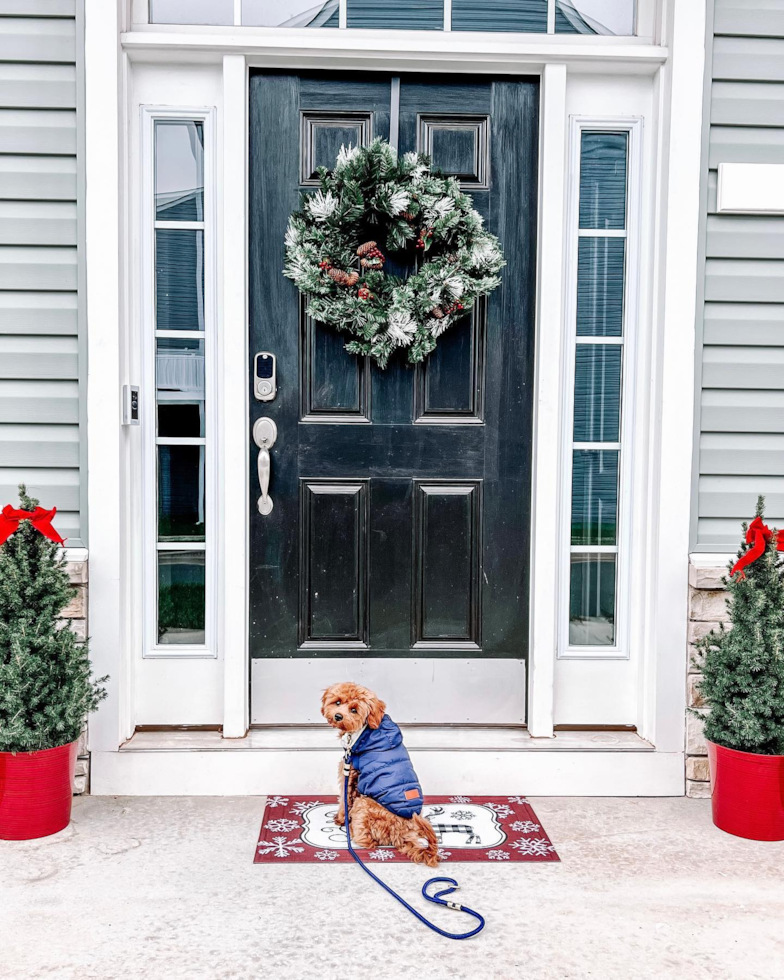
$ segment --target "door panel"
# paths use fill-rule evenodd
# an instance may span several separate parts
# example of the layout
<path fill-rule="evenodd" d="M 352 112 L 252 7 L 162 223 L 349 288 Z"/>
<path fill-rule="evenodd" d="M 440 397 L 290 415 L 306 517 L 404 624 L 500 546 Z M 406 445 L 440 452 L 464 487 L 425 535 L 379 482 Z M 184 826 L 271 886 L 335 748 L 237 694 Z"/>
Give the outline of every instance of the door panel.
<path fill-rule="evenodd" d="M 253 719 L 274 722 L 283 687 L 293 682 L 310 699 L 325 673 L 315 658 L 332 658 L 336 672 L 378 677 L 390 687 L 393 664 L 411 663 L 410 674 L 439 698 L 433 719 L 501 721 L 524 718 L 527 645 L 538 112 L 538 81 L 401 76 L 398 150 L 430 152 L 435 166 L 458 177 L 492 232 L 500 237 L 507 261 L 500 288 L 439 339 L 438 349 L 421 365 L 410 369 L 401 353 L 383 371 L 343 350 L 344 337 L 308 319 L 295 286 L 282 276 L 284 235 L 290 212 L 298 208 L 299 194 L 314 185 L 315 167 L 331 165 L 341 145 L 389 136 L 391 78 L 383 75 L 291 75 L 258 72 L 250 81 L 250 354 L 267 350 L 277 355 L 277 396 L 273 402 L 257 402 L 251 389 L 251 425 L 264 414 L 276 421 L 278 436 L 271 453 L 271 515 L 257 513 L 256 447 L 251 444 L 250 648 L 253 661 Z M 515 689 L 505 694 L 510 709 L 498 718 L 490 688 L 474 679 L 484 669 L 486 677 L 506 678 Z M 397 711 L 400 720 L 422 714 L 429 696 L 426 689 Z M 392 256 L 388 268 L 401 276 L 411 271 L 403 256 Z M 435 657 L 444 662 L 438 672 L 422 668 Z M 310 718 L 309 704 L 287 720 Z"/>

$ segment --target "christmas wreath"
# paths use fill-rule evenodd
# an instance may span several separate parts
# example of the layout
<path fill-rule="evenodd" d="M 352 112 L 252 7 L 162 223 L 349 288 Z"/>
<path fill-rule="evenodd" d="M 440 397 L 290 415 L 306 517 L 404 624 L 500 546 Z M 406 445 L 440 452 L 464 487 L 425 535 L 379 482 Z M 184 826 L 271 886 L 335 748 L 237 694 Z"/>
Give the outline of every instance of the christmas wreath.
<path fill-rule="evenodd" d="M 341 147 L 333 172 L 318 168 L 319 190 L 302 197 L 301 210 L 291 215 L 285 239 L 286 255 L 285 275 L 294 281 L 307 300 L 307 314 L 314 319 L 353 336 L 345 346 L 348 352 L 372 357 L 383 369 L 396 348 L 406 348 L 409 363 L 420 363 L 436 346 L 438 338 L 473 306 L 476 301 L 500 285 L 499 271 L 505 264 L 498 239 L 484 229 L 482 216 L 472 207 L 471 197 L 460 190 L 457 179 L 433 172 L 426 156 L 411 152 L 399 157 L 385 141 L 376 138 L 368 147 Z M 416 265 L 407 279 L 384 270 L 388 255 L 398 269 Z"/>

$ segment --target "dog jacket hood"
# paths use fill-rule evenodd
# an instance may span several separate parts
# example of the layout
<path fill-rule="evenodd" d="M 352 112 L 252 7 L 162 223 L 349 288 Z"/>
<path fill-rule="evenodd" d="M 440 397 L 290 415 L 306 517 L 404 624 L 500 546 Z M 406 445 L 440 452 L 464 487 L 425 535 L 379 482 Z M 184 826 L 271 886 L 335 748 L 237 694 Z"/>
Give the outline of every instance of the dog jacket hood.
<path fill-rule="evenodd" d="M 360 794 L 371 797 L 393 813 L 404 818 L 420 813 L 423 805 L 422 791 L 398 726 L 385 714 L 378 729 L 366 729 L 350 752 L 350 764 L 359 773 L 358 790 Z"/>

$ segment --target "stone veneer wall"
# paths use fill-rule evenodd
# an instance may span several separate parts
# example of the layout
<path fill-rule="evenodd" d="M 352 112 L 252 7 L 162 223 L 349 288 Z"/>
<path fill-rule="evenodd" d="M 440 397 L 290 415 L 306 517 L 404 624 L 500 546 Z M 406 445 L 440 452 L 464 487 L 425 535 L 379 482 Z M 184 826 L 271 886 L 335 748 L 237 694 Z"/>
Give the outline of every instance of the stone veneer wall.
<path fill-rule="evenodd" d="M 63 611 L 63 620 L 72 619 L 72 629 L 80 640 L 84 641 L 87 636 L 88 584 L 88 563 L 86 559 L 78 561 L 70 561 L 67 566 L 71 582 L 77 587 L 77 593 L 73 600 Z M 75 794 L 83 794 L 89 792 L 89 753 L 87 745 L 87 727 L 86 723 L 79 740 L 74 789 Z"/>
<path fill-rule="evenodd" d="M 727 622 L 726 592 L 721 578 L 727 574 L 726 567 L 702 567 L 689 564 L 689 662 L 687 680 L 687 702 L 689 707 L 705 711 L 696 687 L 700 679 L 699 665 L 694 665 L 695 652 L 694 643 L 718 626 L 719 622 Z M 689 712 L 686 723 L 686 777 L 687 797 L 710 797 L 709 773 L 706 742 L 704 738 L 702 722 Z"/>

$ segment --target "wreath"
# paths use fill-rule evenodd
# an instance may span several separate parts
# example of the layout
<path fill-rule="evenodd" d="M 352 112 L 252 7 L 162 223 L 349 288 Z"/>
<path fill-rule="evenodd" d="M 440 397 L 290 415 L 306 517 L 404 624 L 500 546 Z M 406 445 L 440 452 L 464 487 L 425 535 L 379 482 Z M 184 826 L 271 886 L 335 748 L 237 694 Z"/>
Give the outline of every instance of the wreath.
<path fill-rule="evenodd" d="M 352 335 L 344 348 L 351 353 L 371 357 L 384 369 L 396 348 L 406 348 L 409 363 L 421 363 L 435 348 L 439 337 L 472 308 L 477 299 L 490 293 L 500 284 L 499 272 L 505 263 L 498 239 L 484 229 L 482 216 L 473 208 L 471 197 L 461 191 L 457 179 L 432 171 L 428 157 L 410 151 L 400 158 L 386 142 L 378 138 L 366 147 L 341 147 L 333 172 L 318 168 L 319 189 L 302 197 L 300 211 L 291 214 L 285 238 L 286 258 L 284 274 L 294 281 L 307 301 L 307 314 L 317 321 Z M 389 260 L 397 269 L 414 268 L 406 279 L 384 269 Z"/>

